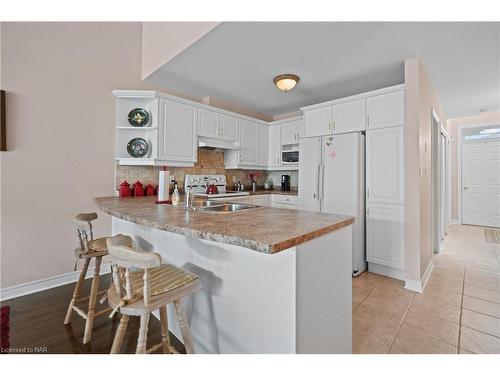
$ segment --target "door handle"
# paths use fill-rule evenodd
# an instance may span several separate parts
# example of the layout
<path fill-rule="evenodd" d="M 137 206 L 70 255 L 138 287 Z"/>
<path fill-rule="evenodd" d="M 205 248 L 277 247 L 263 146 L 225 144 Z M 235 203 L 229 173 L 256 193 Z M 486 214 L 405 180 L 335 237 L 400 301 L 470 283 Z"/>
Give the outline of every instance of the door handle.
<path fill-rule="evenodd" d="M 333 137 L 329 137 L 328 139 L 327 137 L 326 144 L 328 146 L 330 146 L 333 142 Z"/>
<path fill-rule="evenodd" d="M 320 198 L 319 195 L 320 177 L 320 175 L 321 165 L 318 165 L 317 172 L 317 176 L 315 190 L 313 193 L 313 197 L 314 199 L 318 199 Z"/>
<path fill-rule="evenodd" d="M 463 183 L 463 188 L 464 190 L 468 190 L 469 188 L 469 184 L 467 180 L 466 179 Z"/>

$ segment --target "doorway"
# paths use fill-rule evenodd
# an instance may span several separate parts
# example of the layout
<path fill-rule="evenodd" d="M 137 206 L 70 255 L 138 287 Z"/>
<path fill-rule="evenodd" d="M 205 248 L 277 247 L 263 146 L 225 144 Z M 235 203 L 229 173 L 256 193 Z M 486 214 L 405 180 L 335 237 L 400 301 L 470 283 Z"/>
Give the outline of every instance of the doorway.
<path fill-rule="evenodd" d="M 500 125 L 469 128 L 462 129 L 460 143 L 461 141 L 461 178 L 460 182 L 461 216 L 463 224 L 494 227 L 500 227 Z"/>
<path fill-rule="evenodd" d="M 435 254 L 440 251 L 443 241 L 446 236 L 449 223 L 450 213 L 450 172 L 449 174 L 450 166 L 450 138 L 434 110 L 432 110 L 431 120 L 432 124 L 432 184 L 433 222 L 432 229 L 433 247 Z"/>

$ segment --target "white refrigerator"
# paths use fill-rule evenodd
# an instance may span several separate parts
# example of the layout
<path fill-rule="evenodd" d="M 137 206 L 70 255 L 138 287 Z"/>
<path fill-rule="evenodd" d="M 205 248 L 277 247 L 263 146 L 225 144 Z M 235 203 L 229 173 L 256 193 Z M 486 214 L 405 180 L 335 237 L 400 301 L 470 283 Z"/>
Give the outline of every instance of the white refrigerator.
<path fill-rule="evenodd" d="M 357 276 L 366 269 L 365 224 L 365 138 L 363 134 L 356 132 L 337 135 L 309 138 L 305 138 L 300 141 L 299 153 L 300 157 L 299 170 L 299 205 L 302 210 L 349 215 L 356 217 L 353 226 L 353 249 L 352 260 L 353 276 Z"/>

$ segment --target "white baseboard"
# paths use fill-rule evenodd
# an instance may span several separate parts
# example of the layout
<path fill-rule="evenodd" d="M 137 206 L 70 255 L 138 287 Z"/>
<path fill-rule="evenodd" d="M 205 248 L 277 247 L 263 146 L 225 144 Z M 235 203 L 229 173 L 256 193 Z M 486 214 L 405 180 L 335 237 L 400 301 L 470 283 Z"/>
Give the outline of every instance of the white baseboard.
<path fill-rule="evenodd" d="M 453 225 L 457 225 L 459 224 L 458 219 L 451 219 L 450 223 Z"/>
<path fill-rule="evenodd" d="M 80 270 L 75 271 L 56 276 L 49 277 L 44 279 L 29 282 L 0 289 L 0 301 L 5 301 L 14 298 L 53 288 L 59 286 L 69 284 L 77 281 L 80 273 Z M 100 274 L 103 275 L 111 272 L 109 263 L 101 264 Z M 95 267 L 89 267 L 86 279 L 92 277 Z"/>
<path fill-rule="evenodd" d="M 397 279 L 403 281 L 405 281 L 406 275 L 405 271 L 391 267 L 374 263 L 370 262 L 368 262 L 368 271 L 374 273 L 384 276 Z"/>
<path fill-rule="evenodd" d="M 421 280 L 417 280 L 407 279 L 405 281 L 405 289 L 411 290 L 415 292 L 422 293 L 424 293 L 423 292 L 431 274 L 433 269 L 433 263 L 432 259 L 431 259 L 423 275 Z"/>

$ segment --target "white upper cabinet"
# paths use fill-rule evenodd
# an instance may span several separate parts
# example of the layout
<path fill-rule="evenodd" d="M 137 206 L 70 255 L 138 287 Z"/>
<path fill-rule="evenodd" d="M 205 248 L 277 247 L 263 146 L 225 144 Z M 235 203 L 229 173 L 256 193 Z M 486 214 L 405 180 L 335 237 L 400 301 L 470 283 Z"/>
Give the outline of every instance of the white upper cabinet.
<path fill-rule="evenodd" d="M 233 141 L 236 141 L 238 136 L 238 119 L 234 117 L 225 115 L 221 115 L 219 124 L 220 138 Z"/>
<path fill-rule="evenodd" d="M 380 264 L 385 266 L 403 270 L 405 269 L 404 213 L 404 206 L 400 205 L 375 203 L 368 203 L 366 215 L 366 249 L 367 261 L 373 263 Z"/>
<path fill-rule="evenodd" d="M 179 102 L 164 99 L 160 99 L 159 147 L 158 158 L 167 161 L 171 161 L 175 165 L 191 164 L 195 162 L 197 156 L 196 133 L 197 108 L 193 106 Z"/>
<path fill-rule="evenodd" d="M 367 113 L 366 126 L 366 130 L 404 125 L 404 90 L 396 91 L 374 96 L 368 97 L 366 100 L 366 109 Z"/>
<path fill-rule="evenodd" d="M 270 167 L 279 167 L 281 164 L 281 133 L 280 124 L 270 125 L 269 130 L 268 165 Z"/>
<path fill-rule="evenodd" d="M 399 204 L 404 204 L 404 126 L 394 127 L 366 131 L 366 197 L 368 202 Z"/>
<path fill-rule="evenodd" d="M 258 124 L 259 132 L 259 138 L 258 142 L 259 146 L 258 155 L 258 165 L 266 167 L 268 163 L 269 153 L 269 125 L 262 124 Z"/>
<path fill-rule="evenodd" d="M 314 137 L 333 134 L 333 113 L 332 106 L 328 106 L 304 111 L 304 115 L 305 137 Z"/>
<path fill-rule="evenodd" d="M 240 140 L 239 159 L 239 163 L 249 165 L 258 165 L 259 135 L 259 124 L 246 120 L 241 120 L 240 123 Z"/>
<path fill-rule="evenodd" d="M 295 121 L 285 122 L 280 124 L 281 130 L 281 145 L 295 144 L 299 143 L 300 138 L 302 138 L 303 134 L 303 120 L 293 120 Z"/>
<path fill-rule="evenodd" d="M 198 109 L 198 135 L 201 136 L 216 138 L 219 136 L 219 115 L 215 112 L 203 109 Z"/>
<path fill-rule="evenodd" d="M 333 105 L 333 117 L 334 115 L 333 130 L 334 134 L 338 134 L 365 130 L 366 126 L 365 99 L 351 101 L 344 103 Z"/>
<path fill-rule="evenodd" d="M 235 141 L 237 140 L 238 132 L 238 118 L 204 109 L 198 109 L 198 130 L 197 132 L 199 136 Z"/>

